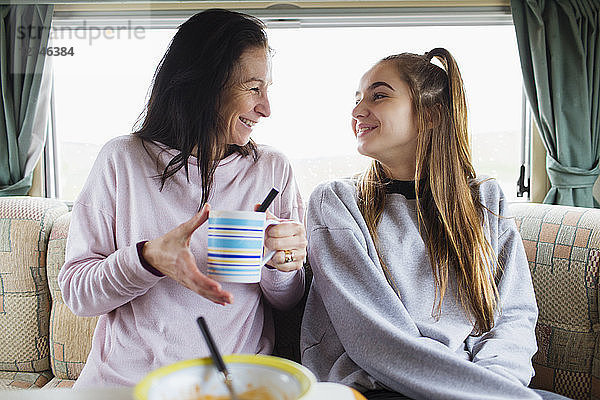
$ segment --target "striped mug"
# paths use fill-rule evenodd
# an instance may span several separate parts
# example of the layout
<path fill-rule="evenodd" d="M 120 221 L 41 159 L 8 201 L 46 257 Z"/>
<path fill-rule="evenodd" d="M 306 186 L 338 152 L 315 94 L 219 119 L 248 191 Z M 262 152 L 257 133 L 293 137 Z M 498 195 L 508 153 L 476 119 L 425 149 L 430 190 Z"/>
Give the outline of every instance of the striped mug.
<path fill-rule="evenodd" d="M 210 210 L 208 224 L 208 234 L 207 275 L 216 280 L 224 282 L 251 283 L 260 282 L 262 268 L 274 255 L 276 251 L 270 251 L 263 255 L 263 250 L 265 230 L 268 226 L 279 223 L 274 220 L 266 220 L 266 212 L 217 210 Z"/>

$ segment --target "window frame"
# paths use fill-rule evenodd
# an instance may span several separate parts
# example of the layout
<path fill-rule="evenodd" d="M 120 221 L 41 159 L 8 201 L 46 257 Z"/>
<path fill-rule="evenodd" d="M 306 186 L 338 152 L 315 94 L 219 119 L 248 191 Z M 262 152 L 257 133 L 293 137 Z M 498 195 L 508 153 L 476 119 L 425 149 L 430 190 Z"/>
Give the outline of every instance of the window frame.
<path fill-rule="evenodd" d="M 513 25 L 510 7 L 502 5 L 480 6 L 468 6 L 374 7 L 367 4 L 363 7 L 343 7 L 301 8 L 292 4 L 278 4 L 264 8 L 236 8 L 237 11 L 243 12 L 261 19 L 269 29 L 304 28 L 369 27 L 453 26 Z M 88 29 L 93 26 L 98 28 L 129 25 L 149 29 L 175 29 L 188 18 L 205 7 L 190 9 L 119 9 L 119 5 L 113 5 L 115 9 L 103 10 L 80 10 L 75 6 L 59 8 L 55 10 L 52 24 L 54 29 Z M 45 197 L 60 198 L 56 127 L 55 117 L 54 84 L 52 86 L 50 122 L 51 128 L 46 143 L 43 162 L 45 181 Z M 523 107 L 521 129 L 521 148 L 522 162 L 525 167 L 525 181 L 529 188 L 523 201 L 529 201 L 531 197 L 531 137 L 530 110 L 527 104 L 525 93 L 523 93 Z M 519 177 L 519 171 L 515 171 L 515 177 Z"/>

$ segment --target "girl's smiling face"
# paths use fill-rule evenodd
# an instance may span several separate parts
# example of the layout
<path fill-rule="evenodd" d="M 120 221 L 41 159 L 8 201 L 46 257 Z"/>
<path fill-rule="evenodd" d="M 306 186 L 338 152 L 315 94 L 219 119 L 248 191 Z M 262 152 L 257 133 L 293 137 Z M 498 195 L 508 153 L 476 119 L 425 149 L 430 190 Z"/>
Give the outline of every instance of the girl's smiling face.
<path fill-rule="evenodd" d="M 356 95 L 356 105 L 352 112 L 352 126 L 357 142 L 358 152 L 375 159 L 392 169 L 399 164 L 406 165 L 412 165 L 413 175 L 416 157 L 417 132 L 409 86 L 400 76 L 396 66 L 393 62 L 384 61 L 377 64 L 362 77 Z"/>

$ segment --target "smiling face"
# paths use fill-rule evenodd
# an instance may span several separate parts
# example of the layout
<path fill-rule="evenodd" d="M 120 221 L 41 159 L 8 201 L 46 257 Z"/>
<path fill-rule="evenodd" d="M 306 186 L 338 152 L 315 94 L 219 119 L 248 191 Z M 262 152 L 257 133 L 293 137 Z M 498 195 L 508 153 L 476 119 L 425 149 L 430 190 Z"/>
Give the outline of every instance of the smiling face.
<path fill-rule="evenodd" d="M 228 144 L 234 144 L 242 146 L 248 143 L 253 127 L 261 118 L 270 116 L 271 111 L 266 89 L 271 83 L 271 63 L 266 48 L 258 47 L 245 50 L 238 62 L 225 98 L 223 115 L 229 120 L 229 133 Z"/>
<path fill-rule="evenodd" d="M 352 126 L 357 142 L 358 152 L 379 161 L 391 170 L 393 177 L 397 179 L 413 179 L 416 160 L 417 132 L 409 87 L 407 83 L 400 78 L 397 68 L 393 62 L 384 61 L 377 64 L 362 77 L 356 95 L 356 105 L 352 112 Z"/>

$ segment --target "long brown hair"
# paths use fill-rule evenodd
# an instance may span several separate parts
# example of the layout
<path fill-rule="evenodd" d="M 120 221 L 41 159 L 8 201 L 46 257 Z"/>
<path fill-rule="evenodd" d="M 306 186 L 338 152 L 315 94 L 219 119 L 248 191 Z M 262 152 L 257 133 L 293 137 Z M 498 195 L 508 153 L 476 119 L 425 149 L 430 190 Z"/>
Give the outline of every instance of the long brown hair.
<path fill-rule="evenodd" d="M 227 101 L 227 86 L 234 75 L 241 55 L 248 49 L 259 48 L 269 51 L 265 25 L 257 18 L 237 12 L 219 9 L 211 9 L 193 15 L 179 27 L 159 65 L 154 76 L 149 100 L 137 123 L 138 129 L 132 133 L 146 141 L 156 141 L 180 151 L 164 168 L 160 178 L 162 191 L 166 181 L 183 168 L 188 179 L 188 158 L 196 155 L 201 178 L 202 192 L 201 206 L 208 200 L 215 171 L 220 160 L 227 154 L 236 152 L 244 156 L 252 155 L 257 160 L 257 148 L 252 140 L 244 146 L 227 145 L 228 134 L 231 130 L 231 123 L 222 112 Z"/>
<path fill-rule="evenodd" d="M 394 63 L 400 76 L 409 86 L 417 131 L 415 187 L 419 228 L 427 247 L 434 276 L 436 301 L 432 314 L 439 318 L 449 278 L 456 281 L 457 295 L 467 315 L 473 319 L 477 333 L 489 331 L 494 326 L 494 315 L 498 301 L 498 291 L 495 279 L 496 265 L 494 252 L 484 233 L 484 207 L 479 200 L 479 184 L 472 164 L 467 123 L 467 111 L 463 83 L 456 61 L 446 49 L 436 48 L 423 55 L 406 53 L 390 56 L 380 61 Z M 358 177 L 358 204 L 377 248 L 378 238 L 376 229 L 385 205 L 385 192 L 384 183 L 388 178 L 385 167 L 375 159 L 369 168 Z M 379 259 L 387 279 L 394 286 L 393 280 L 378 250 Z M 438 58 L 444 69 L 430 62 L 433 57 Z"/>

